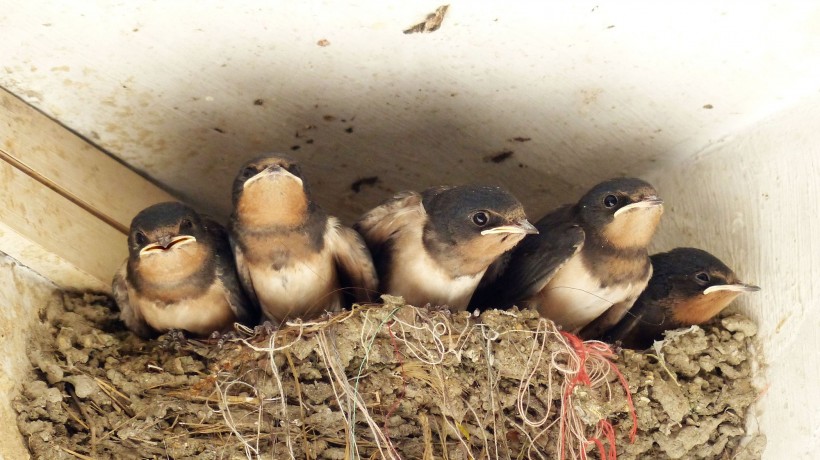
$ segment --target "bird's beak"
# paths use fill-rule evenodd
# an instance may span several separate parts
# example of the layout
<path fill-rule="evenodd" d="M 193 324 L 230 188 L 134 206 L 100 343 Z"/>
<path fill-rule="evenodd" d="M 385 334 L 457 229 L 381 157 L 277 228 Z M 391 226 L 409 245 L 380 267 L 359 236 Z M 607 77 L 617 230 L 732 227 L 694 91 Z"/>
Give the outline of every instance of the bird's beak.
<path fill-rule="evenodd" d="M 715 285 L 710 287 L 704 290 L 702 294 L 707 295 L 711 293 L 721 291 L 728 291 L 741 293 L 746 292 L 755 292 L 760 290 L 760 287 L 753 285 L 746 284 L 740 283 L 735 284 Z"/>
<path fill-rule="evenodd" d="M 245 181 L 243 185 L 243 189 L 246 188 L 251 184 L 263 178 L 267 178 L 269 177 L 274 178 L 278 176 L 281 177 L 287 177 L 296 181 L 297 181 L 301 187 L 303 183 L 302 179 L 294 175 L 286 169 L 278 165 L 271 165 Z"/>
<path fill-rule="evenodd" d="M 663 200 L 658 197 L 654 195 L 652 195 L 645 198 L 640 201 L 630 204 L 619 209 L 614 213 L 614 217 L 616 218 L 620 215 L 635 209 L 652 208 L 660 206 L 663 204 Z"/>
<path fill-rule="evenodd" d="M 522 219 L 515 223 L 516 224 L 500 226 L 481 231 L 481 235 L 500 234 L 539 234 L 538 230 L 526 219 Z"/>
<path fill-rule="evenodd" d="M 148 244 L 140 250 L 140 255 L 150 254 L 165 251 L 173 247 L 177 247 L 191 243 L 196 242 L 196 238 L 189 235 L 180 235 L 175 237 L 163 236 L 155 243 Z"/>

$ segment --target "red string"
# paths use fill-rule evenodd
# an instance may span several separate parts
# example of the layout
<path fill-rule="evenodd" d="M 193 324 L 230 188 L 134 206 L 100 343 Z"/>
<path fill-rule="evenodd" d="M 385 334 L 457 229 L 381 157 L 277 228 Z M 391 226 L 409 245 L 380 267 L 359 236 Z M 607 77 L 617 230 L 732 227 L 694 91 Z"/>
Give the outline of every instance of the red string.
<path fill-rule="evenodd" d="M 597 447 L 601 455 L 601 460 L 617 460 L 617 453 L 614 427 L 605 419 L 601 419 L 598 424 L 598 426 L 608 443 L 609 448 L 608 451 L 600 438 L 596 437 L 590 438 L 587 442 L 594 443 Z"/>
<path fill-rule="evenodd" d="M 571 347 L 576 353 L 580 361 L 579 370 L 569 384 L 562 397 L 559 435 L 560 445 L 560 454 L 559 458 L 565 459 L 566 437 L 566 422 L 570 396 L 576 385 L 583 383 L 590 385 L 591 381 L 585 367 L 587 358 L 587 352 L 583 342 L 579 337 L 561 330 L 561 335 L 568 341 Z M 582 460 L 586 459 L 584 450 L 582 449 Z"/>
<path fill-rule="evenodd" d="M 560 459 L 565 458 L 565 446 L 566 418 L 568 410 L 570 396 L 575 387 L 579 384 L 591 385 L 591 381 L 586 369 L 586 362 L 590 353 L 606 358 L 609 367 L 616 375 L 626 394 L 628 409 L 632 423 L 632 427 L 630 431 L 630 443 L 634 443 L 637 433 L 638 422 L 636 412 L 627 381 L 616 365 L 611 361 L 616 355 L 609 346 L 601 342 L 593 342 L 585 343 L 578 337 L 565 331 L 561 331 L 562 336 L 566 339 L 572 348 L 577 353 L 580 363 L 579 370 L 574 378 L 570 382 L 562 398 L 562 404 L 560 424 Z M 609 446 L 608 450 L 601 439 L 595 437 L 588 439 L 589 443 L 594 443 L 601 453 L 601 460 L 617 460 L 617 450 L 615 444 L 615 432 L 611 423 L 605 419 L 601 419 L 598 425 Z M 585 448 L 581 448 L 580 456 L 582 460 L 586 460 Z"/>
<path fill-rule="evenodd" d="M 583 383 L 586 385 L 592 385 L 588 374 L 586 371 L 587 351 L 587 347 L 582 340 L 578 337 L 562 330 L 561 333 L 570 344 L 577 354 L 580 360 L 580 369 L 574 379 L 572 380 L 571 385 L 573 387 L 579 383 Z"/>
<path fill-rule="evenodd" d="M 594 443 L 597 447 L 601 453 L 601 460 L 607 460 L 607 459 L 605 455 L 605 448 L 601 440 L 596 437 L 594 437 L 589 440 L 590 443 Z M 581 454 L 582 459 L 586 459 L 586 455 L 585 451 L 582 451 L 582 456 Z"/>

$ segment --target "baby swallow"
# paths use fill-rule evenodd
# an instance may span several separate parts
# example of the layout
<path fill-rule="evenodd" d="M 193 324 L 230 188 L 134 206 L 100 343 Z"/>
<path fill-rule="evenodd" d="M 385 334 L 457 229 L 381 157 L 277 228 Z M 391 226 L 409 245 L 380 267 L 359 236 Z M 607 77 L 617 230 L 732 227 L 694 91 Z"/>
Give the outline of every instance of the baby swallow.
<path fill-rule="evenodd" d="M 274 322 L 281 322 L 289 318 L 315 316 L 325 311 L 335 311 L 341 308 L 348 293 L 357 302 L 369 302 L 378 287 L 377 277 L 370 255 L 358 234 L 327 214 L 312 201 L 298 165 L 291 159 L 279 156 L 266 156 L 247 163 L 240 171 L 233 185 L 233 212 L 230 229 L 240 280 L 252 299 L 258 303 L 266 317 Z"/>
<path fill-rule="evenodd" d="M 655 232 L 663 210 L 662 203 L 653 187 L 640 179 L 618 178 L 599 183 L 585 194 L 577 204 L 562 206 L 548 214 L 535 224 L 540 234 L 526 237 L 518 246 L 490 268 L 477 292 L 474 306 L 482 308 L 502 308 L 516 304 L 538 310 L 541 315 L 554 321 L 568 331 L 586 336 L 594 335 L 614 325 L 632 305 L 645 287 L 652 272 L 647 246 Z"/>
<path fill-rule="evenodd" d="M 537 233 L 535 227 L 527 220 L 522 206 L 516 198 L 502 188 L 484 186 L 432 187 L 420 194 L 410 191 L 401 193 L 364 215 L 354 226 L 364 237 L 373 255 L 381 281 L 380 292 L 402 296 L 409 304 L 420 306 L 430 303 L 435 306 L 446 306 L 457 311 L 464 310 L 487 267 L 502 254 L 512 248 L 527 234 Z"/>
<path fill-rule="evenodd" d="M 142 337 L 148 337 L 174 329 L 184 330 L 199 336 L 207 336 L 213 332 L 229 330 L 234 322 L 253 323 L 258 316 L 239 285 L 226 231 L 221 225 L 198 214 L 188 206 L 177 202 L 167 202 L 150 206 L 135 216 L 131 223 L 128 239 L 129 257 L 114 277 L 112 291 L 121 311 L 121 318 L 128 328 Z"/>
<path fill-rule="evenodd" d="M 612 343 L 619 341 L 624 348 L 643 349 L 650 347 L 655 340 L 661 340 L 665 331 L 707 322 L 721 311 L 741 293 L 759 291 L 759 287 L 741 283 L 733 271 L 710 253 L 696 248 L 677 248 L 668 252 L 651 256 L 654 272 L 648 286 L 622 320 L 604 335 L 604 340 Z"/>

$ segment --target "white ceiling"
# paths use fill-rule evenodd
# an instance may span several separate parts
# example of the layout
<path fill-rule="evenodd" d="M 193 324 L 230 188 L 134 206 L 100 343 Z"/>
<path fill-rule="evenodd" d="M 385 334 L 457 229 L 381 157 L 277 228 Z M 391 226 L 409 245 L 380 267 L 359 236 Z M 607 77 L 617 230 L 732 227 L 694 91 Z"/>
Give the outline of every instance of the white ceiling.
<path fill-rule="evenodd" d="M 405 35 L 401 32 L 436 9 L 439 3 L 392 1 L 88 2 L 4 1 L 0 8 L 0 84 L 195 205 L 225 217 L 229 211 L 230 183 L 241 162 L 266 151 L 289 152 L 302 160 L 320 204 L 348 220 L 394 191 L 445 183 L 484 182 L 505 184 L 520 196 L 535 217 L 599 179 L 621 173 L 640 174 L 688 156 L 820 88 L 820 6 L 811 2 L 636 2 L 612 1 L 510 2 L 453 0 L 442 27 L 434 33 Z M 351 182 L 376 175 L 380 182 L 353 193 Z M 507 149 L 515 154 L 500 164 L 485 159 Z"/>

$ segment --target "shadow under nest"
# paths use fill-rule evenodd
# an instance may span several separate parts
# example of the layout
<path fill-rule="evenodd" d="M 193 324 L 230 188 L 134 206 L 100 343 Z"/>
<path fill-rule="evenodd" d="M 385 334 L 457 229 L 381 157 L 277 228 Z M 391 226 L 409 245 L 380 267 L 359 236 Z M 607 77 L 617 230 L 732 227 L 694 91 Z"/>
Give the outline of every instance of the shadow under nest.
<path fill-rule="evenodd" d="M 143 341 L 123 330 L 108 297 L 67 294 L 62 302 L 47 306 L 31 347 L 30 358 L 35 370 L 14 402 L 19 426 L 34 458 L 297 458 L 320 459 L 375 458 L 436 459 L 501 458 L 679 458 L 758 459 L 766 442 L 762 435 L 746 437 L 745 418 L 761 391 L 752 386 L 756 325 L 741 315 L 726 316 L 707 325 L 673 333 L 649 352 L 612 351 L 601 342 L 580 342 L 531 311 L 489 311 L 478 316 L 408 306 L 399 298 L 385 297 L 385 305 L 361 306 L 318 321 L 292 323 L 268 336 L 249 336 L 219 344 L 214 341 Z"/>

